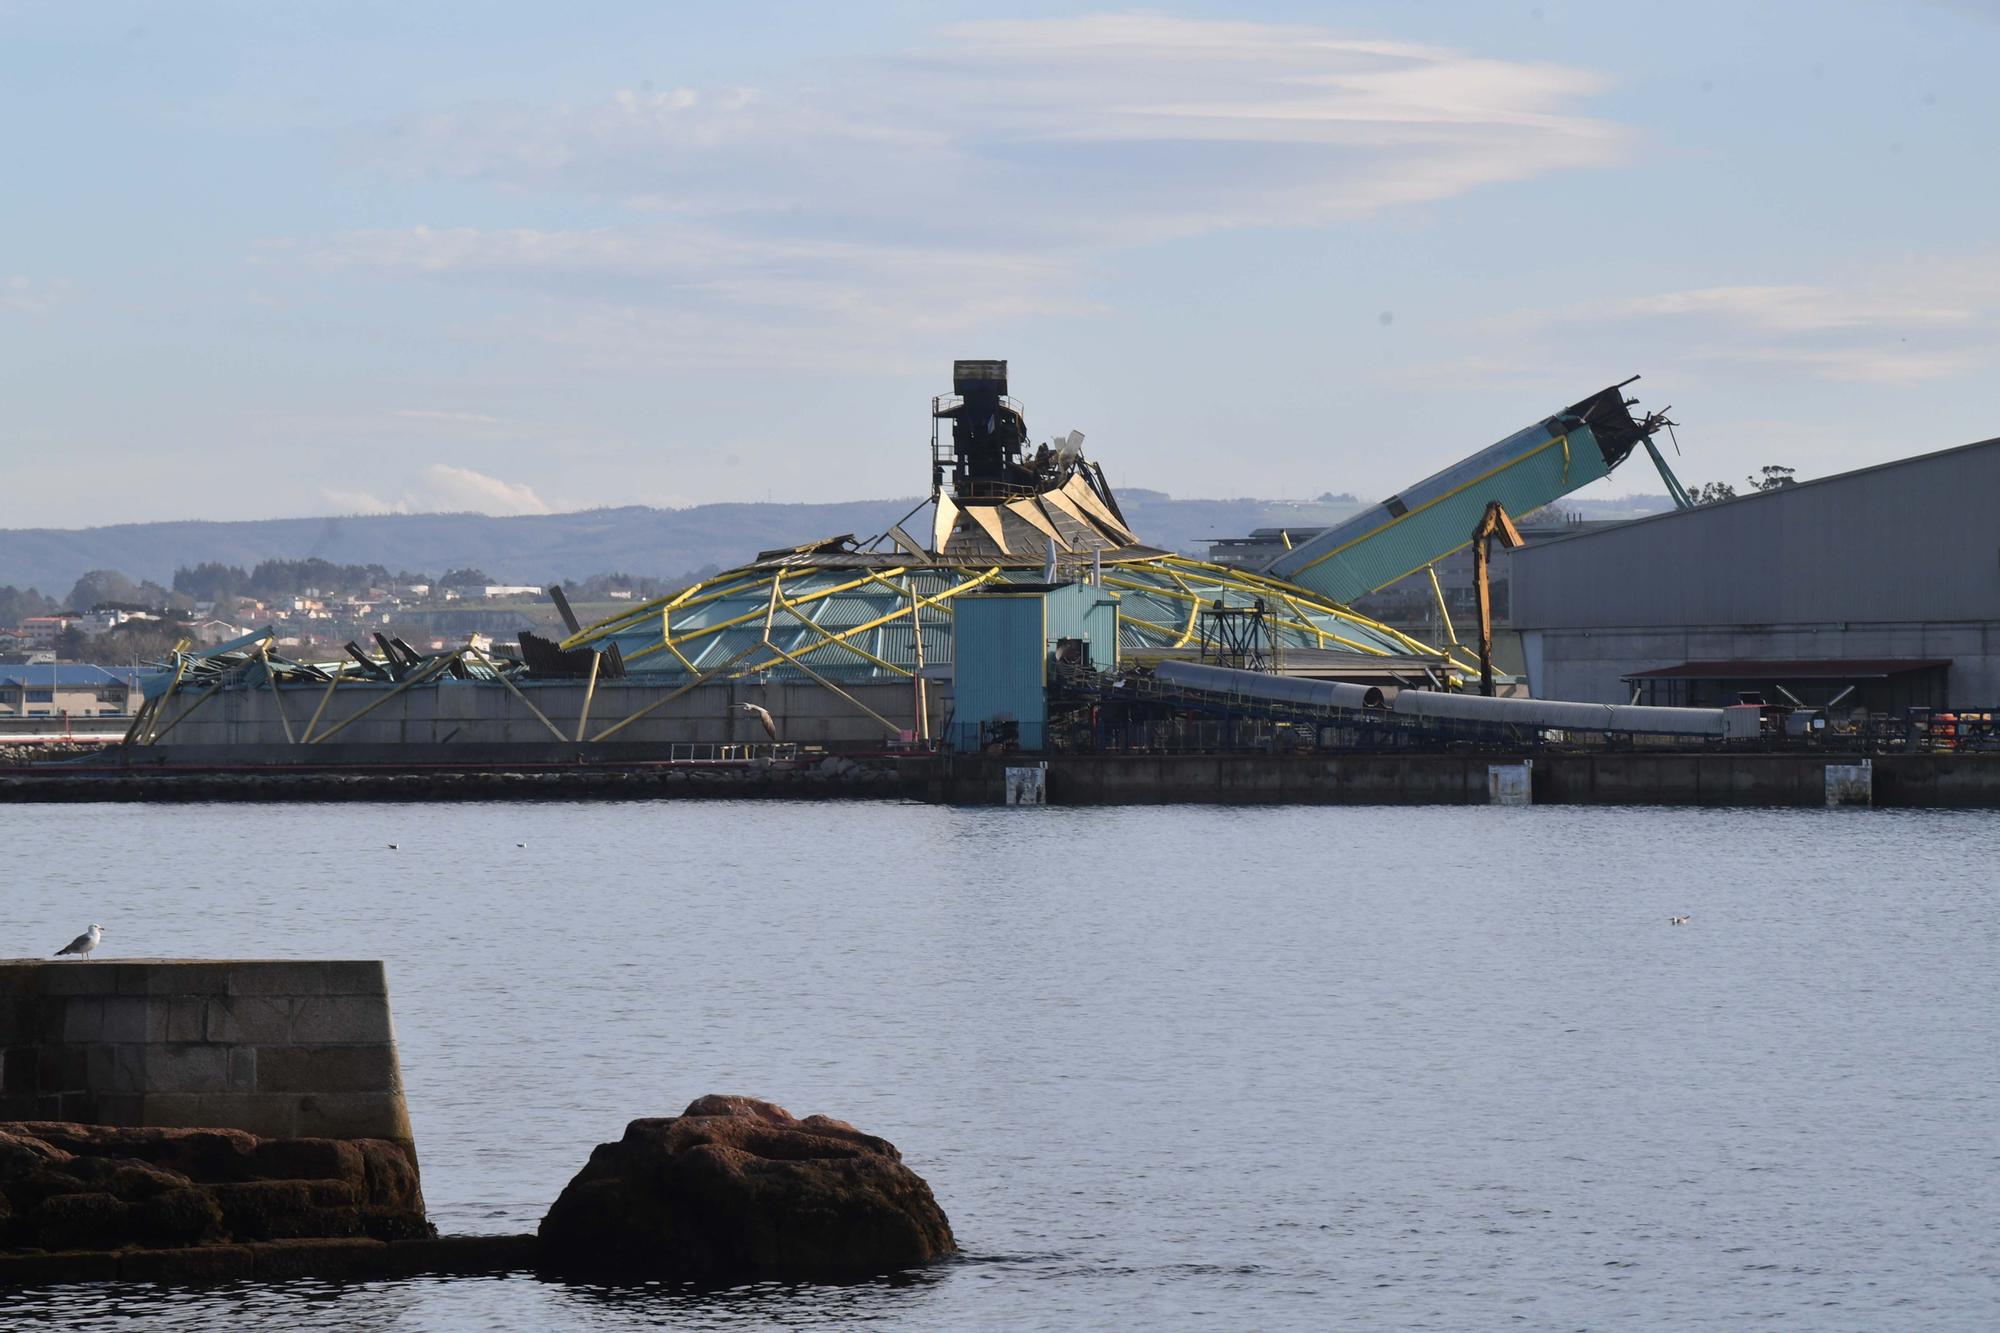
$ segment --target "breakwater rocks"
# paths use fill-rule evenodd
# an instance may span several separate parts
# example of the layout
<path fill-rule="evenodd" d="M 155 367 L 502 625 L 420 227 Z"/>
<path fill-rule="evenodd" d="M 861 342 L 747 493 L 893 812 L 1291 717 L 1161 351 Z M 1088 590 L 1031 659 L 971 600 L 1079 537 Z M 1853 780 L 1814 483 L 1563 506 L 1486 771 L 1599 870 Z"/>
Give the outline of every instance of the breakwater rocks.
<path fill-rule="evenodd" d="M 119 1279 L 184 1283 L 255 1277 L 269 1279 L 507 1266 L 527 1260 L 522 1238 L 480 1238 L 475 1243 L 438 1241 L 427 1219 L 416 1165 L 404 1145 L 383 1140 L 269 1139 L 234 1130 L 136 1128 L 32 1121 L 0 1124 L 0 1284 Z"/>
<path fill-rule="evenodd" d="M 894 1144 L 822 1115 L 798 1119 L 769 1101 L 713 1094 L 696 1100 L 681 1116 L 634 1120 L 618 1142 L 600 1145 L 550 1209 L 537 1235 L 438 1237 L 426 1215 L 416 1163 L 408 1145 L 380 1139 L 266 1138 L 231 1129 L 125 1128 L 49 1121 L 0 1121 L 0 1287 L 115 1280 L 187 1285 L 239 1280 L 356 1279 L 435 1273 L 536 1272 L 547 1278 L 617 1284 L 665 1280 L 706 1286 L 759 1280 L 847 1281 L 915 1267 L 956 1253 L 951 1227 L 924 1180 L 904 1164 Z"/>
<path fill-rule="evenodd" d="M 599 1145 L 541 1223 L 542 1267 L 552 1274 L 606 1281 L 678 1280 L 705 1283 L 769 1280 L 841 1280 L 920 1265 L 956 1252 L 950 1225 L 925 1181 L 905 1165 L 892 1143 L 819 1114 L 799 1120 L 774 1104 L 746 1097 L 710 1095 L 696 1100 L 678 1117 L 634 1120 L 618 1142 Z"/>

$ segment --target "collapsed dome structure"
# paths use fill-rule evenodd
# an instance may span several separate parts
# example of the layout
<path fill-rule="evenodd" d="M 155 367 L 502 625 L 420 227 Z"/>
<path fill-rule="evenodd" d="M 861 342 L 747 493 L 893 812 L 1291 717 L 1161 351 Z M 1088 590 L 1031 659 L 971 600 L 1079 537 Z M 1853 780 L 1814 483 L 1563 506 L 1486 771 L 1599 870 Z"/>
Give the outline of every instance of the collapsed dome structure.
<path fill-rule="evenodd" d="M 756 746 L 860 751 L 939 740 L 976 724 L 1044 709 L 1051 658 L 1069 675 L 1193 657 L 1366 685 L 1456 689 L 1476 672 L 1464 648 L 1440 651 L 1350 609 L 1340 589 L 1377 586 L 1467 544 L 1476 512 L 1495 497 L 1525 511 L 1614 469 L 1665 417 L 1634 421 L 1618 385 L 1528 427 L 1312 539 L 1261 572 L 1229 568 L 1144 545 L 1077 431 L 1034 445 L 1021 406 L 1008 395 L 1006 361 L 957 361 L 952 392 L 932 400 L 931 497 L 932 522 L 921 540 L 900 523 L 866 541 L 846 535 L 761 553 L 754 561 L 584 627 L 555 588 L 550 592 L 570 632 L 559 644 L 523 631 L 518 651 L 480 641 L 429 654 L 377 631 L 375 653 L 352 641 L 335 662 L 294 661 L 279 654 L 271 626 L 199 652 L 180 648 L 142 681 L 145 699 L 123 742 L 128 754 L 189 761 L 293 763 L 308 749 L 328 763 L 505 762 L 575 757 L 580 746 L 610 758 L 740 757 Z M 975 675 L 980 718 L 958 716 Z"/>
<path fill-rule="evenodd" d="M 1442 683 L 1463 676 L 1467 664 L 1296 584 L 1146 546 L 1129 527 L 1101 467 L 1085 458 L 1078 431 L 1032 448 L 1021 406 L 1008 396 L 1005 360 L 955 362 L 954 392 L 932 401 L 933 520 L 924 545 L 900 525 L 867 542 L 849 535 L 763 553 L 750 563 L 578 630 L 561 648 L 616 651 L 628 676 L 687 686 L 746 678 L 847 688 L 911 683 L 924 675 L 946 676 L 952 659 L 954 603 L 964 596 L 1057 582 L 1095 583 L 1118 596 L 1118 645 L 1095 645 L 1096 665 L 1195 652 L 1207 611 L 1261 609 L 1276 652 L 1299 666 L 1311 662 L 1343 677 Z M 928 720 L 910 716 L 880 716 L 887 728 L 927 734 Z"/>

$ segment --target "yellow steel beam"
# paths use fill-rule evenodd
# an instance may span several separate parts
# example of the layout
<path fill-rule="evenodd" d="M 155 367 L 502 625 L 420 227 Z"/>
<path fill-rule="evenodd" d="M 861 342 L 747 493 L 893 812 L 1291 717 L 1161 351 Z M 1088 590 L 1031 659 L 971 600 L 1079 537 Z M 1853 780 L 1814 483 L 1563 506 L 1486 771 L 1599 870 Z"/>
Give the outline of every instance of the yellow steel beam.
<path fill-rule="evenodd" d="M 283 706 L 281 693 L 270 665 L 267 641 L 258 646 L 258 656 L 273 695 L 274 705 L 279 717 L 283 731 L 287 738 L 288 744 L 296 744 L 297 740 Z"/>
<path fill-rule="evenodd" d="M 156 744 L 167 735 L 198 708 L 210 697 L 223 687 L 227 676 L 211 684 L 204 690 L 177 716 L 165 727 L 153 733 L 147 743 Z"/>
<path fill-rule="evenodd" d="M 1122 622 L 1132 624 L 1154 633 L 1164 640 L 1172 640 L 1178 631 L 1168 627 L 1130 614 L 1121 607 L 1119 617 Z"/>
<path fill-rule="evenodd" d="M 758 586 L 764 576 L 759 575 L 729 583 L 727 575 L 684 591 L 693 592 L 701 588 L 715 589 L 700 597 L 669 600 L 657 608 L 664 616 L 674 610 L 684 610 L 718 601 Z M 606 622 L 605 628 L 591 627 L 565 641 L 559 646 L 569 649 L 629 630 L 648 617 L 628 615 L 614 622 Z M 631 656 L 658 650 L 663 645 L 655 645 Z M 682 642 L 690 636 L 682 635 Z M 690 631 L 695 635 L 702 631 Z"/>
<path fill-rule="evenodd" d="M 675 699 L 715 679 L 741 659 L 756 651 L 761 645 L 752 643 L 708 672 L 698 676 L 651 703 L 639 708 L 620 721 L 591 737 L 591 744 L 599 743 Z"/>
<path fill-rule="evenodd" d="M 762 646 L 772 651 L 812 679 L 823 688 L 841 698 L 880 724 L 892 734 L 900 737 L 902 728 L 865 705 L 834 683 L 821 676 L 804 663 L 774 643 L 767 637 Z"/>
<path fill-rule="evenodd" d="M 343 661 L 337 664 L 335 671 L 320 699 L 319 703 L 301 734 L 300 744 L 310 743 L 313 731 L 316 728 L 347 668 L 349 662 Z"/>
<path fill-rule="evenodd" d="M 650 600 L 627 611 L 585 627 L 560 642 L 559 647 L 568 649 L 590 640 L 621 632 L 658 611 L 675 609 L 708 603 L 760 582 L 763 572 L 739 568 L 690 585 L 676 594 Z M 732 587 L 717 587 L 739 579 L 741 585 Z M 717 589 L 698 597 L 692 596 L 704 589 Z"/>
<path fill-rule="evenodd" d="M 1327 638 L 1360 652 L 1376 655 L 1389 655 L 1383 648 L 1350 639 L 1325 630 L 1305 618 L 1306 613 L 1293 597 L 1283 592 L 1281 587 L 1258 587 L 1254 585 L 1229 584 L 1217 579 L 1217 584 L 1225 590 L 1248 594 L 1253 593 L 1269 599 L 1284 601 L 1300 613 L 1300 619 L 1293 620 L 1280 616 L 1273 617 L 1276 624 L 1316 638 L 1322 648 Z M 1165 598 L 1191 601 L 1191 620 L 1210 598 L 1201 594 L 1177 592 L 1173 590 L 1106 575 L 1106 583 Z M 1136 617 L 1127 616 L 1135 623 L 1146 625 L 1168 639 L 1179 635 L 1173 647 L 1186 646 L 1189 633 L 1153 625 Z"/>
<path fill-rule="evenodd" d="M 587 726 L 603 656 L 602 652 L 593 652 L 586 691 L 581 707 L 575 734 L 575 741 L 581 744 Z"/>
<path fill-rule="evenodd" d="M 1455 646 L 1459 643 L 1436 572 L 1434 562 L 1426 568 L 1443 625 L 1446 631 L 1450 646 Z"/>
<path fill-rule="evenodd" d="M 439 656 L 392 689 L 335 724 L 313 739 L 312 744 L 322 743 L 391 700 L 416 686 L 434 680 L 459 654 L 453 653 Z"/>
<path fill-rule="evenodd" d="M 473 646 L 470 650 L 478 655 L 494 673 L 496 679 L 538 719 L 558 742 L 568 742 L 569 738 L 507 677 L 496 662 L 485 651 Z"/>
<path fill-rule="evenodd" d="M 175 673 L 167 688 L 157 701 L 153 701 L 152 714 L 148 722 L 148 730 L 143 733 L 146 737 L 146 743 L 150 743 L 152 738 L 151 727 L 156 724 L 166 705 L 180 684 L 188 661 L 179 647 L 175 649 L 176 664 Z M 135 739 L 128 732 L 127 743 Z"/>
<path fill-rule="evenodd" d="M 1002 567 L 996 565 L 977 576 L 944 591 L 921 599 L 920 606 L 939 605 L 998 576 Z M 843 640 L 851 636 L 871 630 L 902 615 L 900 607 L 897 611 L 828 636 L 832 640 Z M 777 664 L 775 659 L 768 659 L 752 666 L 749 670 L 761 670 Z"/>
<path fill-rule="evenodd" d="M 1435 647 L 1421 642 L 1387 624 L 1374 620 L 1340 604 L 1311 595 L 1310 591 L 1284 581 L 1185 556 L 1173 555 L 1164 557 L 1164 561 L 1212 572 L 1216 581 L 1246 591 L 1258 591 L 1268 595 L 1297 595 L 1303 591 L 1309 594 L 1311 603 L 1319 612 L 1387 636 L 1415 651 L 1431 654 L 1439 652 Z"/>
<path fill-rule="evenodd" d="M 688 643 L 695 639 L 757 620 L 762 613 L 751 612 L 744 615 L 689 631 L 677 637 L 669 644 L 655 645 L 633 656 L 641 656 L 665 647 Z M 817 601 L 856 589 L 869 580 L 864 577 L 825 588 L 813 590 L 798 597 L 796 601 L 801 605 Z M 779 586 L 786 575 L 797 571 L 779 569 L 772 572 L 772 587 Z M 897 566 L 887 571 L 892 575 L 903 571 L 905 567 Z"/>
<path fill-rule="evenodd" d="M 818 634 L 820 641 L 801 649 L 802 652 L 810 652 L 822 647 L 838 647 L 857 654 L 872 664 L 898 675 L 909 677 L 912 673 L 854 644 L 832 639 L 830 632 L 799 610 L 798 604 L 781 597 L 778 604 L 795 618 Z"/>
<path fill-rule="evenodd" d="M 139 732 L 142 726 L 150 718 L 150 711 L 156 701 L 143 700 L 136 711 L 126 733 L 120 743 L 121 747 L 130 746 Z"/>
<path fill-rule="evenodd" d="M 663 607 L 661 611 L 662 633 L 662 641 L 685 670 L 695 672 L 693 664 L 679 649 L 674 643 L 671 631 L 671 607 Z"/>

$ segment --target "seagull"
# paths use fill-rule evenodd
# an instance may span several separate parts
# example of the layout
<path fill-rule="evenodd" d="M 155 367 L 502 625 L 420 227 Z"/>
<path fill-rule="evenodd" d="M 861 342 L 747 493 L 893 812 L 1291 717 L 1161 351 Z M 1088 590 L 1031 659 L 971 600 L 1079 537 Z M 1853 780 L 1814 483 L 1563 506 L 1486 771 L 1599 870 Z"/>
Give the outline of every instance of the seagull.
<path fill-rule="evenodd" d="M 756 715 L 770 739 L 774 742 L 779 738 L 772 714 L 766 708 L 746 702 L 736 705 L 736 710 Z"/>
<path fill-rule="evenodd" d="M 1678 916 L 1670 916 L 1669 921 L 1670 925 L 1683 925 L 1689 923 L 1691 916 L 1687 915 L 1682 915 Z"/>
<path fill-rule="evenodd" d="M 86 932 L 58 951 L 52 956 L 77 955 L 84 957 L 87 962 L 90 955 L 100 942 L 103 932 L 103 926 L 93 923 Z"/>

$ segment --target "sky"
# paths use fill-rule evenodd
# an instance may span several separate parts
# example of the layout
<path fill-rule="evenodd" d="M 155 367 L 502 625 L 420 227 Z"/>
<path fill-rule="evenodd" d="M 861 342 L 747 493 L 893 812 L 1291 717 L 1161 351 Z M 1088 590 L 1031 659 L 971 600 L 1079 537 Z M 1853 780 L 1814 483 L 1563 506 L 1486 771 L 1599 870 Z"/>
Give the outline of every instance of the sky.
<path fill-rule="evenodd" d="M 1628 375 L 1645 408 L 1672 407 L 1684 482 L 1736 481 L 1770 463 L 1813 477 L 2000 434 L 1991 382 L 2000 351 L 2000 3 L 1231 3 L 1132 9 L 979 3 L 18 3 L 0 0 L 0 526 L 437 510 L 530 513 L 625 504 L 838 500 L 921 494 L 928 485 L 929 406 L 957 357 L 1005 357 L 1036 439 L 1078 428 L 1115 483 L 1191 497 L 1380 497 Z M 1642 457 L 1586 494 L 1662 491 Z"/>

